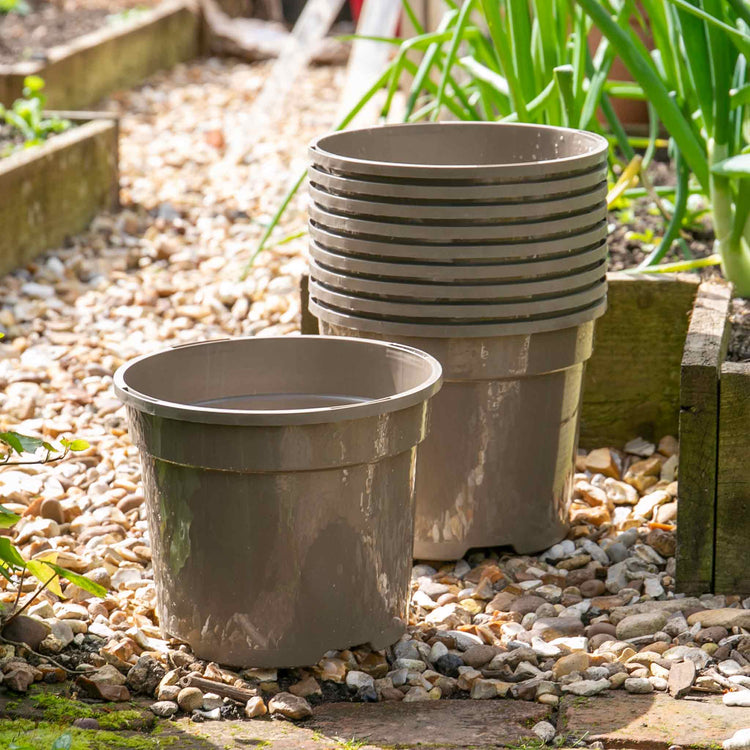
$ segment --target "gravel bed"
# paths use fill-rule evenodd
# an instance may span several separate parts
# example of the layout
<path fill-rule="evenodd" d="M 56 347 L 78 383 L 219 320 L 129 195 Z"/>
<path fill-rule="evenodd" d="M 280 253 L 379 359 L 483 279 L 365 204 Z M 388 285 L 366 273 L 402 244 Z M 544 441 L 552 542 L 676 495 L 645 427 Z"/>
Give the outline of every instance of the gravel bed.
<path fill-rule="evenodd" d="M 302 238 L 263 253 L 244 282 L 238 277 L 287 183 L 305 163 L 305 142 L 332 122 L 343 70 L 317 67 L 303 78 L 291 109 L 270 134 L 259 132 L 251 155 L 240 165 L 222 161 L 226 134 L 261 86 L 268 68 L 212 60 L 179 68 L 121 99 L 123 212 L 98 218 L 90 231 L 63 248 L 0 280 L 0 328 L 8 338 L 0 347 L 0 426 L 55 439 L 68 433 L 89 440 L 91 449 L 60 464 L 0 470 L 0 498 L 24 518 L 10 533 L 28 557 L 56 552 L 58 563 L 89 576 L 109 590 L 106 600 L 95 600 L 70 583 L 62 600 L 47 591 L 6 639 L 31 645 L 0 644 L 0 668 L 6 688 L 23 693 L 34 683 L 73 680 L 77 695 L 123 702 L 138 693 L 157 699 L 151 710 L 163 718 L 184 710 L 198 720 L 271 714 L 297 720 L 310 715 L 310 706 L 324 700 L 419 701 L 453 698 L 531 700 L 555 707 L 563 695 L 586 696 L 617 689 L 635 693 L 727 693 L 727 702 L 750 706 L 750 601 L 734 596 L 682 597 L 674 593 L 677 441 L 668 435 L 656 445 L 635 439 L 621 451 L 604 447 L 579 457 L 569 538 L 534 558 L 497 550 L 481 551 L 455 563 L 414 565 L 409 630 L 400 643 L 380 653 L 365 647 L 327 654 L 317 666 L 298 670 L 231 670 L 196 660 L 185 646 L 163 639 L 158 627 L 143 493 L 137 451 L 128 439 L 123 411 L 112 392 L 112 372 L 128 358 L 172 344 L 231 335 L 293 333 L 299 326 L 297 283 L 305 264 Z M 305 203 L 300 195 L 286 218 L 287 231 L 303 228 Z M 13 603 L 15 589 L 0 578 L 0 602 Z M 551 741 L 553 726 L 537 726 L 539 736 Z"/>

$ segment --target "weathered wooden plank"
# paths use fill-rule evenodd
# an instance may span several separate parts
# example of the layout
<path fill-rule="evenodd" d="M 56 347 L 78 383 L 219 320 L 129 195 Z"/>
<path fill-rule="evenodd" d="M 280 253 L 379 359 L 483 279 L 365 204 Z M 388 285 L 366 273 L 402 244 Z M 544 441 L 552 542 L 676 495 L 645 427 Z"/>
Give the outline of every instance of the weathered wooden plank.
<path fill-rule="evenodd" d="M 597 322 L 593 355 L 587 364 L 584 382 L 580 440 L 581 447 L 591 448 L 609 445 L 619 446 L 636 436 L 654 440 L 668 434 L 676 435 L 678 430 L 680 365 L 691 310 L 699 282 L 692 276 L 652 276 L 609 273 L 608 312 Z"/>
<path fill-rule="evenodd" d="M 30 260 L 38 253 L 61 245 L 66 237 L 82 231 L 100 210 L 113 209 L 118 205 L 118 165 L 117 122 L 111 119 L 99 119 L 84 124 L 52 138 L 46 143 L 3 159 L 0 165 L 0 273 L 8 272 Z"/>
<path fill-rule="evenodd" d="M 680 410 L 679 436 L 680 441 L 677 571 L 677 590 L 690 594 L 705 593 L 713 589 L 714 547 L 720 368 L 726 355 L 729 333 L 728 316 L 732 290 L 727 284 L 704 282 L 699 289 L 688 330 L 681 367 Z"/>
<path fill-rule="evenodd" d="M 726 362 L 721 366 L 716 525 L 715 592 L 750 594 L 750 363 Z"/>
<path fill-rule="evenodd" d="M 201 18 L 195 0 L 169 0 L 137 19 L 118 26 L 101 29 L 49 50 L 45 61 L 32 61 L 0 66 L 0 102 L 7 105 L 21 95 L 24 77 L 31 74 L 38 75 L 46 80 L 47 107 L 61 109 L 78 109 L 92 105 L 116 90 L 140 84 L 149 76 L 156 72 L 197 56 L 201 47 Z"/>

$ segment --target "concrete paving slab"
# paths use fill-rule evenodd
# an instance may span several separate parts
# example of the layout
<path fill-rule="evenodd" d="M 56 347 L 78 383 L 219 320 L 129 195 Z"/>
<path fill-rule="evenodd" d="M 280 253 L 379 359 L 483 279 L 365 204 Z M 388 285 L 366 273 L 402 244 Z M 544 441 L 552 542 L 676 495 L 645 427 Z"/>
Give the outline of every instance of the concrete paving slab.
<path fill-rule="evenodd" d="M 627 748 L 631 750 L 665 750 L 674 744 L 685 748 L 716 749 L 739 729 L 750 727 L 750 708 L 727 707 L 722 704 L 721 696 L 691 697 L 678 701 L 665 694 L 633 695 L 618 691 L 590 698 L 566 697 L 562 702 L 558 718 L 558 733 L 564 735 L 571 744 L 582 739 L 585 744 L 601 740 L 607 748 Z"/>
<path fill-rule="evenodd" d="M 549 716 L 549 709 L 538 704 L 507 701 L 470 702 L 466 701 L 441 701 L 443 702 L 362 704 L 347 703 L 327 704 L 316 708 L 312 719 L 297 725 L 286 722 L 269 720 L 209 722 L 197 724 L 184 719 L 171 723 L 160 735 L 179 738 L 179 750 L 246 750 L 257 747 L 266 750 L 387 750 L 394 748 L 401 750 L 494 750 L 498 748 L 515 747 L 536 740 L 530 726 Z"/>

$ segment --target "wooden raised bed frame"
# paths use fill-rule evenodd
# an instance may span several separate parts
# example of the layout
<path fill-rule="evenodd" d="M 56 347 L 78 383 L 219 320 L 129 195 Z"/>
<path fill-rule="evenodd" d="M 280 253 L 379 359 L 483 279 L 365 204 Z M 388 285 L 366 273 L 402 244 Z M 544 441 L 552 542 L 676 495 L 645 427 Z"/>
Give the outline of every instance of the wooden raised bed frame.
<path fill-rule="evenodd" d="M 586 365 L 579 445 L 586 448 L 607 446 L 620 447 L 636 436 L 656 441 L 665 435 L 677 435 L 680 403 L 680 367 L 689 321 L 699 282 L 693 275 L 633 275 L 625 273 L 609 273 L 608 311 L 596 324 L 594 353 Z M 318 333 L 317 319 L 307 311 L 307 277 L 303 277 L 301 286 L 302 304 L 302 333 Z"/>
<path fill-rule="evenodd" d="M 0 275 L 22 266 L 40 252 L 60 246 L 67 237 L 84 230 L 99 211 L 115 209 L 118 205 L 118 129 L 116 120 L 92 113 L 62 114 L 83 124 L 52 137 L 45 143 L 0 160 Z"/>
<path fill-rule="evenodd" d="M 729 335 L 730 287 L 725 284 L 708 282 L 701 285 L 687 338 L 682 366 L 677 573 L 678 590 L 688 593 L 701 593 L 712 590 L 718 593 L 750 593 L 750 555 L 747 550 L 747 541 L 750 534 L 750 363 L 725 362 Z"/>
<path fill-rule="evenodd" d="M 52 109 L 81 109 L 92 106 L 116 90 L 138 85 L 146 78 L 156 72 L 197 56 L 201 49 L 202 30 L 199 10 L 195 0 L 168 0 L 138 18 L 116 26 L 104 28 L 48 50 L 46 60 L 21 62 L 9 65 L 0 65 L 0 103 L 9 105 L 22 94 L 24 76 L 33 75 L 41 76 L 46 81 L 47 106 Z"/>

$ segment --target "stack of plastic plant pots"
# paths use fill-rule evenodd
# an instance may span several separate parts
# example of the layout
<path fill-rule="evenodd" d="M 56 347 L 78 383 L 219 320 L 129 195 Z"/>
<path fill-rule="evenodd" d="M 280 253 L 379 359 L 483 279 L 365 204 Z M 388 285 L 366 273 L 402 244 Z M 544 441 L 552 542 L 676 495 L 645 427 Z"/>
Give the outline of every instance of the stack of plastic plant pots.
<path fill-rule="evenodd" d="M 430 559 L 453 559 L 478 546 L 513 545 L 519 553 L 545 548 L 565 535 L 575 452 L 583 367 L 591 352 L 594 321 L 606 310 L 606 140 L 588 132 L 532 125 L 488 123 L 443 123 L 393 126 L 330 134 L 310 146 L 310 306 L 325 333 L 383 339 L 409 344 L 434 354 L 444 366 L 445 386 L 433 405 L 433 428 L 418 460 L 415 556 Z"/>

